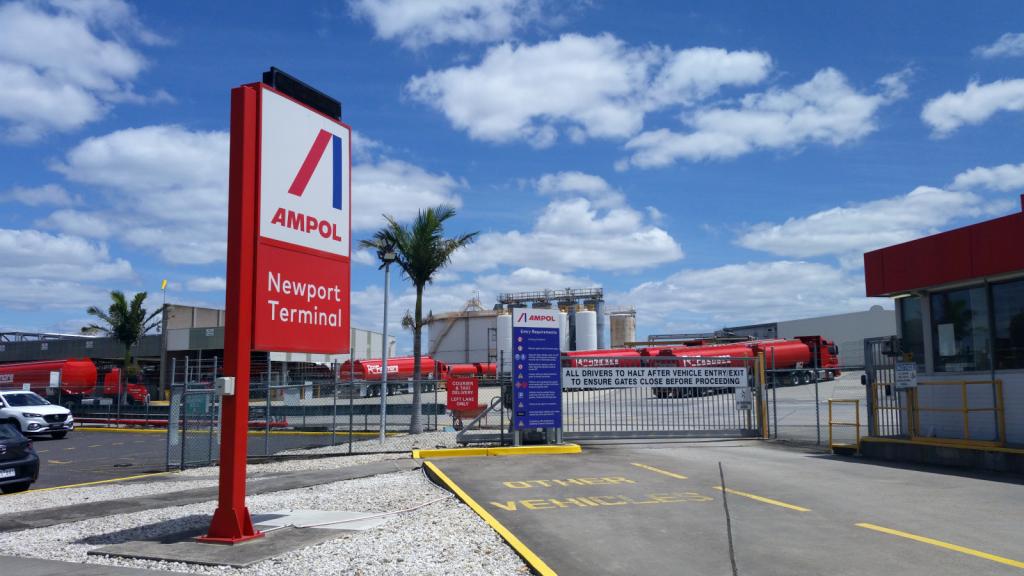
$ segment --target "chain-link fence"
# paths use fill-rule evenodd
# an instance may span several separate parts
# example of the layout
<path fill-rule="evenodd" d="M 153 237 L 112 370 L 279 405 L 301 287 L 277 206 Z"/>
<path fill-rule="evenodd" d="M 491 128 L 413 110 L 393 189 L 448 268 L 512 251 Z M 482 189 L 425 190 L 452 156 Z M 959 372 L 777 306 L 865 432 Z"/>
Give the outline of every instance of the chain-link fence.
<path fill-rule="evenodd" d="M 32 391 L 52 403 L 69 408 L 78 425 L 118 423 L 136 424 L 159 423 L 166 419 L 166 414 L 154 409 L 150 404 L 151 386 L 141 374 L 128 375 L 117 364 L 73 359 L 57 363 L 64 367 L 56 370 L 25 368 L 0 375 L 0 390 Z"/>
<path fill-rule="evenodd" d="M 447 410 L 444 381 L 421 379 L 420 420 L 424 435 L 409 435 L 413 413 L 414 387 L 412 380 L 390 380 L 384 400 L 385 442 L 380 441 L 382 410 L 380 380 L 355 380 L 352 374 L 339 373 L 339 365 L 287 362 L 269 362 L 256 360 L 251 365 L 249 393 L 248 452 L 249 457 L 264 457 L 288 451 L 320 448 L 341 454 L 408 450 L 432 442 L 445 441 L 426 436 L 448 430 L 454 438 L 453 419 Z M 220 396 L 214 385 L 215 379 L 222 375 L 223 366 L 216 357 L 199 361 L 190 361 L 187 369 L 173 370 L 168 419 L 167 465 L 170 469 L 214 464 L 219 456 Z"/>

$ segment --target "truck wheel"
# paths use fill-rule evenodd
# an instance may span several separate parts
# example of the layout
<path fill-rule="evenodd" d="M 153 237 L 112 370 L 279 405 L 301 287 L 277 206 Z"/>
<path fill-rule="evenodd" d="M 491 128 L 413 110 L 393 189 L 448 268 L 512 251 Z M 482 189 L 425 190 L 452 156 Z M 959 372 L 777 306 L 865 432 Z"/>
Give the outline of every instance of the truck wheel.
<path fill-rule="evenodd" d="M 60 432 L 55 432 L 51 433 L 51 437 L 54 439 L 62 439 L 66 437 L 68 433 L 67 431 L 62 431 Z"/>
<path fill-rule="evenodd" d="M 799 386 L 802 382 L 801 376 L 798 372 L 794 372 L 790 375 L 789 382 L 789 386 Z"/>
<path fill-rule="evenodd" d="M 811 382 L 811 380 L 810 373 L 806 372 L 802 372 L 799 376 L 800 382 L 801 385 L 805 385 Z"/>

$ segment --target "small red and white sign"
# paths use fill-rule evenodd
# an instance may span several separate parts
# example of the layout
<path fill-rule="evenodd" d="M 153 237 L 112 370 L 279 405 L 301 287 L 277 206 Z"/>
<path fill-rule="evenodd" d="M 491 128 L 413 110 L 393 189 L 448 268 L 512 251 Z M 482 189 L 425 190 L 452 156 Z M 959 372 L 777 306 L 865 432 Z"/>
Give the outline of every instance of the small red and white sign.
<path fill-rule="evenodd" d="M 458 411 L 472 410 L 476 408 L 478 404 L 478 383 L 476 379 L 472 378 L 451 378 L 446 382 L 447 396 L 447 406 L 449 410 Z"/>

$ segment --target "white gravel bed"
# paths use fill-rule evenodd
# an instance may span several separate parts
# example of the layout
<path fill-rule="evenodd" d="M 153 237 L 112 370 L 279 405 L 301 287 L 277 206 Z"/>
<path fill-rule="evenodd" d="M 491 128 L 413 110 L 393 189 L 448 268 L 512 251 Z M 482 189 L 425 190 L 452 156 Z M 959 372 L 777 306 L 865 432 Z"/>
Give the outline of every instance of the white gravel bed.
<path fill-rule="evenodd" d="M 373 451 L 388 451 L 441 448 L 450 448 L 459 446 L 455 443 L 456 432 L 435 431 L 416 435 L 405 434 L 389 436 L 385 438 L 383 445 L 377 440 L 363 440 L 353 443 L 353 453 Z M 348 443 L 334 446 L 326 446 L 317 448 L 301 449 L 280 452 L 279 454 L 331 454 L 336 453 L 343 454 L 348 453 Z"/>
<path fill-rule="evenodd" d="M 444 496 L 443 500 L 414 511 L 389 517 L 383 525 L 375 529 L 349 533 L 318 545 L 291 552 L 243 569 L 103 557 L 85 556 L 89 550 L 105 545 L 135 539 L 157 537 L 188 529 L 206 527 L 216 502 L 152 510 L 0 535 L 0 549 L 6 554 L 70 561 L 207 574 L 226 574 L 252 576 L 310 576 L 343 574 L 374 575 L 522 575 L 530 572 L 525 564 L 486 523 L 447 492 L 434 485 L 419 471 L 408 471 L 252 497 L 248 500 L 250 512 L 255 514 L 284 509 L 348 510 L 375 513 L 401 510 Z"/>
<path fill-rule="evenodd" d="M 219 474 L 217 465 L 157 476 L 161 481 L 138 480 L 72 488 L 29 492 L 3 496 L 1 501 L 0 514 L 13 513 L 92 502 L 114 500 L 216 486 Z M 408 454 L 361 454 L 311 460 L 299 460 L 276 462 L 248 466 L 248 474 L 250 481 L 256 476 L 267 474 L 298 471 L 335 469 L 384 460 L 408 458 Z"/>

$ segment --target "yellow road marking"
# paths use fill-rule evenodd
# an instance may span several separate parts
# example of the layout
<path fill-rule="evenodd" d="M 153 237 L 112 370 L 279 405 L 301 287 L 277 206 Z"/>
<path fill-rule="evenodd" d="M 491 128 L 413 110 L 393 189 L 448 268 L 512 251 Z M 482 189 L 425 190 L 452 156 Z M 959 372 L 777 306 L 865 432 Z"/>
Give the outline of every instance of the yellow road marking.
<path fill-rule="evenodd" d="M 92 448 L 100 447 L 103 445 L 99 444 L 92 444 L 94 445 L 90 445 L 87 447 Z"/>
<path fill-rule="evenodd" d="M 121 446 L 125 444 L 122 442 L 115 442 L 111 445 L 116 446 Z"/>
<path fill-rule="evenodd" d="M 453 492 L 509 543 L 540 576 L 558 576 L 553 570 L 520 540 L 449 478 L 431 462 L 425 460 L 424 465 Z"/>
<path fill-rule="evenodd" d="M 49 451 L 48 449 L 44 450 L 37 450 L 37 453 L 45 453 Z"/>
<path fill-rule="evenodd" d="M 1024 562 L 1019 561 L 995 555 L 950 543 L 914 534 L 884 527 L 868 523 L 858 523 L 856 526 L 924 543 L 984 559 L 1018 568 L 1024 568 Z"/>
<path fill-rule="evenodd" d="M 159 472 L 109 479 L 73 484 L 52 487 L 35 489 L 28 490 L 31 492 L 35 492 L 55 490 L 59 489 L 80 487 L 101 484 L 125 481 L 148 477 L 170 474 L 171 472 Z"/>
<path fill-rule="evenodd" d="M 67 447 L 63 449 L 67 451 L 71 450 L 75 450 L 77 448 L 73 447 Z"/>
<path fill-rule="evenodd" d="M 687 476 L 664 470 L 647 465 L 639 463 L 632 463 L 632 465 L 654 472 L 678 479 L 687 479 Z"/>
<path fill-rule="evenodd" d="M 46 461 L 50 464 L 59 465 L 69 464 L 71 461 L 50 460 Z"/>
<path fill-rule="evenodd" d="M 731 494 L 744 497 L 765 503 L 793 510 L 801 512 L 809 512 L 810 509 L 803 507 L 768 498 L 727 488 L 724 491 Z M 721 492 L 724 489 L 720 486 L 713 487 Z"/>

